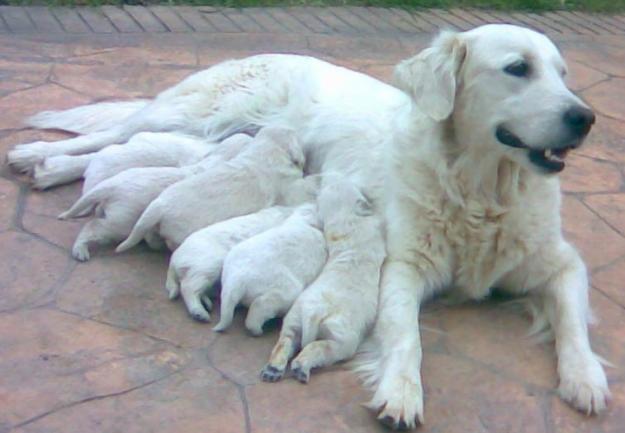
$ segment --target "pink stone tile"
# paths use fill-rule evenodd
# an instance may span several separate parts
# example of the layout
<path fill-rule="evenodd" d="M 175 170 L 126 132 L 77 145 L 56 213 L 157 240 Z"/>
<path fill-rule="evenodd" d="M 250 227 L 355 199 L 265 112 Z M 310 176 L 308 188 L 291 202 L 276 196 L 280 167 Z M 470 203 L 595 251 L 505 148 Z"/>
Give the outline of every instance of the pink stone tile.
<path fill-rule="evenodd" d="M 0 99 L 0 112 L 5 113 L 0 120 L 0 129 L 18 129 L 24 126 L 23 122 L 25 118 L 40 111 L 53 109 L 57 110 L 71 108 L 75 106 L 87 103 L 89 99 L 76 93 L 53 84 L 45 84 L 34 88 L 18 92 L 13 93 Z"/>
<path fill-rule="evenodd" d="M 66 59 L 69 62 L 86 62 L 99 64 L 112 65 L 196 65 L 196 56 L 194 48 L 188 44 L 174 44 L 170 43 L 162 44 L 157 44 L 144 40 L 144 42 L 134 46 L 112 47 L 103 49 L 99 51 L 95 51 L 88 45 L 78 45 L 74 52 L 74 56 Z"/>
<path fill-rule="evenodd" d="M 0 315 L 0 369 L 3 373 L 0 378 L 0 399 L 3 409 L 0 413 L 0 425 L 6 426 L 18 424 L 51 411 L 88 399 L 104 395 L 119 393 L 168 375 L 184 366 L 187 361 L 187 356 L 147 337 L 47 309 L 39 309 Z"/>
<path fill-rule="evenodd" d="M 132 329 L 187 347 L 207 347 L 214 337 L 209 325 L 191 320 L 180 300 L 175 302 L 169 301 L 165 289 L 165 278 L 167 267 L 167 258 L 164 253 L 154 252 L 139 248 L 128 254 L 116 255 L 109 249 L 97 250 L 89 262 L 78 264 L 67 281 L 59 291 L 56 304 L 63 310 L 86 316 L 124 328 Z"/>
<path fill-rule="evenodd" d="M 575 151 L 576 153 L 607 161 L 617 162 L 621 166 L 625 164 L 625 153 L 623 150 L 625 147 L 625 123 L 619 120 L 610 119 L 604 116 L 598 115 L 597 121 L 583 146 Z"/>
<path fill-rule="evenodd" d="M 5 179 L 0 179 L 0 231 L 8 229 L 11 226 L 16 210 L 18 191 L 17 185 Z"/>
<path fill-rule="evenodd" d="M 573 154 L 566 159 L 566 168 L 560 176 L 562 183 L 562 189 L 566 192 L 610 192 L 619 191 L 622 185 L 623 181 L 619 166 L 613 163 L 595 160 Z"/>
<path fill-rule="evenodd" d="M 0 311 L 18 308 L 26 306 L 44 304 L 53 298 L 55 287 L 64 276 L 64 272 L 68 264 L 68 257 L 57 248 L 26 234 L 7 231 L 0 234 L 0 282 L 2 289 L 2 295 L 0 299 Z"/>
<path fill-rule="evenodd" d="M 547 389 L 553 388 L 557 382 L 555 367 L 554 347 L 550 344 L 538 344 L 527 336 L 531 323 L 528 316 L 520 309 L 497 302 L 487 302 L 481 304 L 450 307 L 439 312 L 442 330 L 447 333 L 446 344 L 450 353 L 467 357 L 497 372 L 503 376 Z"/>
<path fill-rule="evenodd" d="M 254 431 L 258 433 L 288 432 L 309 433 L 327 432 L 331 433 L 346 432 L 382 432 L 387 431 L 375 419 L 370 412 L 358 404 L 366 402 L 369 397 L 353 374 L 347 371 L 336 370 L 332 371 L 325 370 L 311 376 L 310 383 L 303 385 L 293 379 L 286 379 L 277 383 L 261 383 L 248 387 L 246 391 L 250 410 L 250 418 Z"/>
<path fill-rule="evenodd" d="M 198 367 L 191 369 L 186 369 L 154 382 L 120 394 L 88 401 L 55 412 L 13 431 L 24 433 L 44 432 L 49 433 L 116 432 L 133 433 L 146 433 L 197 432 L 242 433 L 246 432 L 244 409 L 237 389 L 213 370 Z"/>
<path fill-rule="evenodd" d="M 608 75 L 588 66 L 571 60 L 568 64 L 568 69 L 569 69 L 566 81 L 572 90 L 577 91 L 584 89 L 608 78 Z"/>
<path fill-rule="evenodd" d="M 625 235 L 625 220 L 622 215 L 625 215 L 625 194 L 621 193 L 616 194 L 598 194 L 586 196 L 583 201 L 597 213 L 608 223 L 619 231 L 623 235 Z"/>
<path fill-rule="evenodd" d="M 612 78 L 611 80 L 600 83 L 583 92 L 584 99 L 590 103 L 594 110 L 604 115 L 621 120 L 625 120 L 625 78 Z"/>
<path fill-rule="evenodd" d="M 562 215 L 565 237 L 580 251 L 590 270 L 605 265 L 625 254 L 625 240 L 577 199 L 566 195 L 563 200 Z"/>
<path fill-rule="evenodd" d="M 86 65 L 60 64 L 55 66 L 53 76 L 54 81 L 62 84 L 67 87 L 90 96 L 109 99 L 120 98 L 152 97 L 171 86 L 175 85 L 194 72 L 194 69 L 185 68 L 181 69 L 164 69 L 141 64 L 115 65 L 106 64 L 102 65 Z"/>

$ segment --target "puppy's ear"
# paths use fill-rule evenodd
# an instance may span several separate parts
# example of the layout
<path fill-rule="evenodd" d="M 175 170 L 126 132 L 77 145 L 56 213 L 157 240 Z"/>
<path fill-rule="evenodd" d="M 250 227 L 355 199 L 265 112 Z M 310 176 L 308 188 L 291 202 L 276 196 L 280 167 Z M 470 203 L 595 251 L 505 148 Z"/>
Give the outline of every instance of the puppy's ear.
<path fill-rule="evenodd" d="M 370 201 L 363 194 L 362 197 L 357 200 L 356 205 L 355 211 L 356 215 L 360 216 L 365 217 L 373 215 L 373 207 Z"/>
<path fill-rule="evenodd" d="M 421 111 L 436 121 L 444 120 L 453 112 L 457 81 L 457 76 L 466 55 L 466 45 L 458 33 L 450 32 L 442 32 L 434 41 L 431 46 L 413 57 L 403 61 L 396 66 L 394 76 L 396 86 L 410 95 Z"/>

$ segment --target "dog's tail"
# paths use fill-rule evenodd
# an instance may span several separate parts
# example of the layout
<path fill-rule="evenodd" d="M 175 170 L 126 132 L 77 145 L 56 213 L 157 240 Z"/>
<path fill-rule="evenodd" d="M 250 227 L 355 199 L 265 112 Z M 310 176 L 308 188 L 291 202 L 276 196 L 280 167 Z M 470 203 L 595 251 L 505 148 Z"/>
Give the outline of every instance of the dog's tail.
<path fill-rule="evenodd" d="M 234 281 L 222 277 L 221 305 L 220 308 L 220 319 L 216 326 L 212 329 L 219 332 L 223 331 L 229 327 L 233 321 L 234 311 L 237 305 L 243 297 L 245 290 L 245 286 L 243 282 L 239 281 Z"/>
<path fill-rule="evenodd" d="M 63 220 L 72 218 L 85 216 L 92 212 L 94 208 L 105 200 L 113 186 L 109 178 L 93 188 L 83 195 L 67 210 L 59 215 L 57 218 Z"/>
<path fill-rule="evenodd" d="M 115 251 L 118 253 L 125 251 L 138 244 L 145 236 L 147 232 L 155 227 L 159 222 L 162 216 L 162 209 L 160 201 L 157 199 L 151 203 L 145 210 L 139 219 L 136 223 L 128 237 L 122 243 L 118 245 Z"/>
<path fill-rule="evenodd" d="M 57 129 L 81 134 L 85 134 L 107 130 L 118 125 L 131 116 L 146 106 L 151 101 L 147 100 L 136 100 L 132 101 L 105 102 L 82 106 L 62 111 L 47 111 L 41 112 L 33 116 L 26 120 L 27 125 L 35 128 L 44 129 Z"/>
<path fill-rule="evenodd" d="M 169 299 L 172 300 L 176 299 L 180 293 L 180 282 L 174 265 L 173 260 L 170 260 L 169 268 L 168 269 L 166 279 L 166 290 L 168 291 Z"/>

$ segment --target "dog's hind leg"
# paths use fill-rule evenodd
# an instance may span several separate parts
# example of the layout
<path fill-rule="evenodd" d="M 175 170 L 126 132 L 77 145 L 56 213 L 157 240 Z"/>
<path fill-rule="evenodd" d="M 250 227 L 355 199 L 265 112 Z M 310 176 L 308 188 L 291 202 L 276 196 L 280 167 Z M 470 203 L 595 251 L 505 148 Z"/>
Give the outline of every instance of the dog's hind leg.
<path fill-rule="evenodd" d="M 294 296 L 285 297 L 285 294 L 277 290 L 272 290 L 256 298 L 251 304 L 248 311 L 245 322 L 246 327 L 252 335 L 259 336 L 263 333 L 262 328 L 265 322 L 276 317 L 288 309 L 295 299 Z"/>
<path fill-rule="evenodd" d="M 147 106 L 116 126 L 106 130 L 93 132 L 82 136 L 54 142 L 45 142 L 41 141 L 25 144 L 17 145 L 14 150 L 10 151 L 7 156 L 8 163 L 20 172 L 30 172 L 35 164 L 44 162 L 44 158 L 59 155 L 78 155 L 91 152 L 96 152 L 109 145 L 117 143 L 124 143 L 133 135 L 138 132 L 147 131 L 155 132 L 166 131 L 177 128 L 184 129 L 184 118 L 175 104 L 169 107 L 165 104 L 155 102 Z"/>
<path fill-rule="evenodd" d="M 202 274 L 188 275 L 188 274 L 180 281 L 180 289 L 187 309 L 192 318 L 198 321 L 205 322 L 210 321 L 210 315 L 208 312 L 212 307 L 212 303 L 208 297 L 203 295 L 206 290 L 210 288 L 211 284 L 210 280 Z"/>
<path fill-rule="evenodd" d="M 90 254 L 88 246 L 91 241 L 102 245 L 110 243 L 118 239 L 107 225 L 105 220 L 100 218 L 95 218 L 86 223 L 79 234 L 72 248 L 72 256 L 77 260 L 82 262 L 90 260 Z"/>
<path fill-rule="evenodd" d="M 349 338 L 340 340 L 322 340 L 314 341 L 304 347 L 295 359 L 291 363 L 291 369 L 296 379 L 303 384 L 309 382 L 310 370 L 313 368 L 331 365 L 339 361 L 347 359 L 354 355 L 359 342 L 357 336 L 353 335 Z"/>
<path fill-rule="evenodd" d="M 46 158 L 40 163 L 35 165 L 33 176 L 33 188 L 43 190 L 55 186 L 69 183 L 81 178 L 90 162 L 96 153 L 88 153 L 88 154 L 72 156 L 73 155 L 60 155 Z"/>
<path fill-rule="evenodd" d="M 297 303 L 289 312 L 285 318 L 283 324 L 278 341 L 273 348 L 268 362 L 261 372 L 261 379 L 266 382 L 277 382 L 282 378 L 286 370 L 287 364 L 294 354 L 300 344 L 301 323 L 301 312 Z"/>

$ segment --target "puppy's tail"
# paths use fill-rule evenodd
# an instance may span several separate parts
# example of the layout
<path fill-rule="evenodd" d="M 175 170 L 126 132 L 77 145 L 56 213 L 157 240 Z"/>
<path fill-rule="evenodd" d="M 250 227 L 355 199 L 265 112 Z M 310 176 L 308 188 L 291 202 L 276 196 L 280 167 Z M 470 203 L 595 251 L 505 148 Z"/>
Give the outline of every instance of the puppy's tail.
<path fill-rule="evenodd" d="M 167 274 L 166 281 L 166 290 L 168 291 L 169 299 L 172 300 L 176 299 L 180 293 L 180 282 L 174 265 L 171 260 L 170 263 Z"/>
<path fill-rule="evenodd" d="M 44 129 L 57 129 L 82 134 L 108 130 L 113 127 L 117 126 L 129 117 L 148 105 L 149 100 L 136 100 L 132 101 L 105 102 L 77 107 L 72 109 L 61 111 L 47 111 L 41 112 L 33 116 L 26 120 L 27 125 L 35 128 Z"/>
<path fill-rule="evenodd" d="M 233 320 L 234 312 L 237 305 L 243 297 L 244 287 L 238 280 L 234 284 L 226 278 L 222 278 L 221 304 L 220 309 L 220 320 L 217 325 L 213 327 L 214 331 L 222 332 L 230 326 Z"/>
<path fill-rule="evenodd" d="M 89 214 L 96 206 L 105 200 L 112 187 L 111 182 L 107 179 L 83 195 L 74 203 L 70 209 L 58 215 L 58 219 L 64 220 L 66 219 L 84 216 Z"/>
<path fill-rule="evenodd" d="M 133 228 L 130 234 L 122 243 L 118 245 L 115 251 L 118 253 L 125 251 L 138 244 L 145 236 L 147 232 L 155 227 L 159 222 L 162 216 L 162 211 L 160 201 L 157 199 L 151 203 L 145 210 Z"/>

